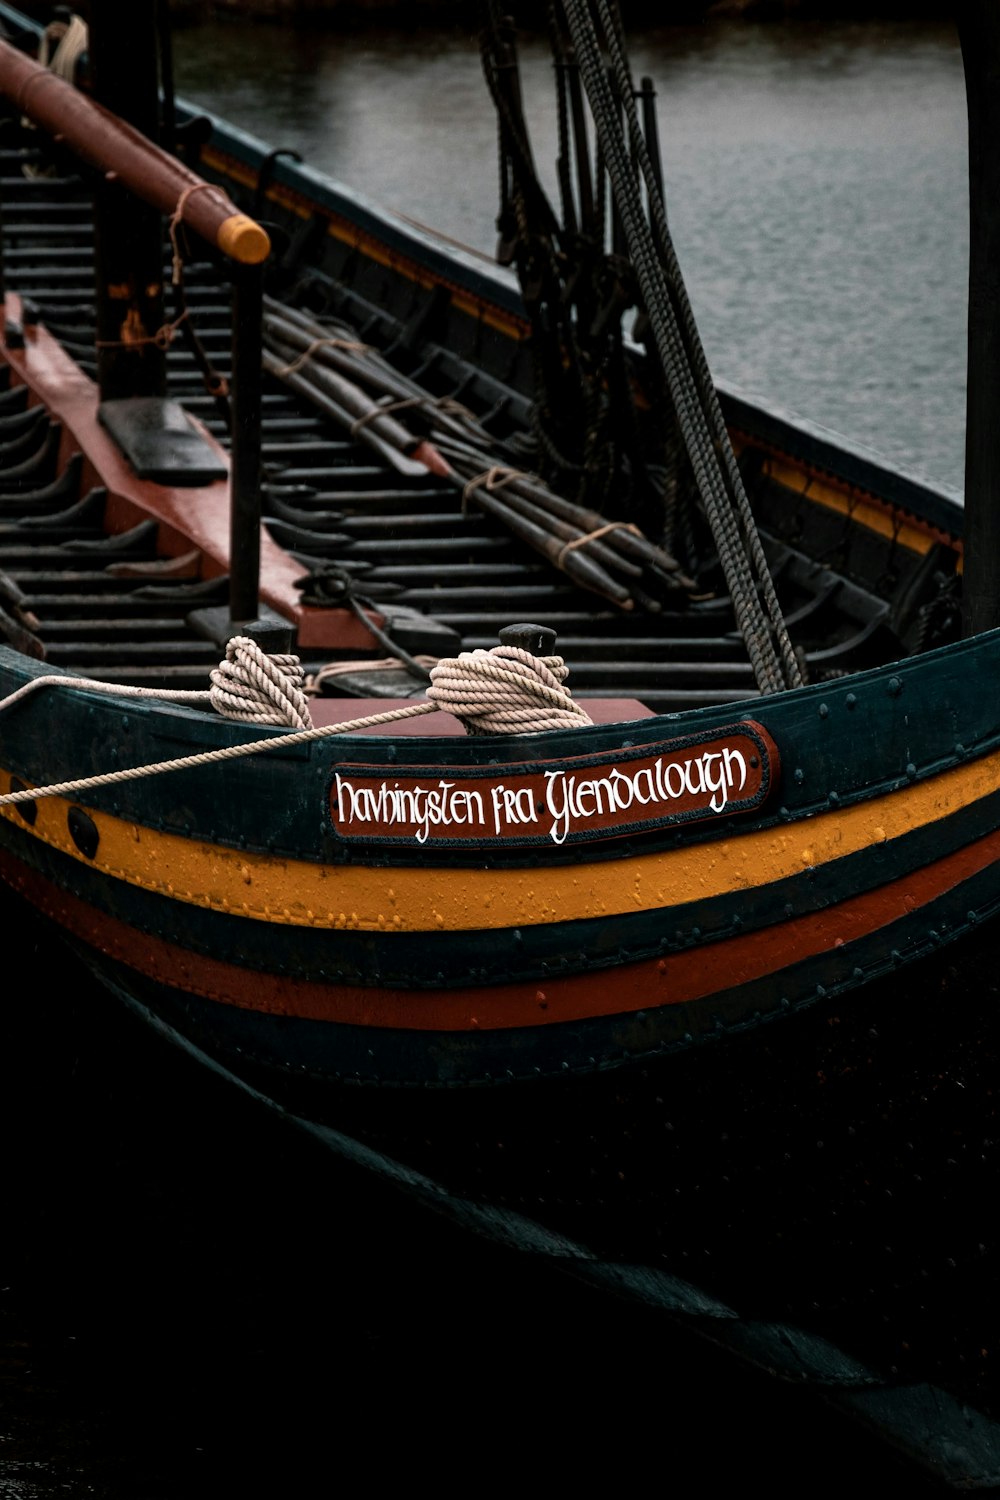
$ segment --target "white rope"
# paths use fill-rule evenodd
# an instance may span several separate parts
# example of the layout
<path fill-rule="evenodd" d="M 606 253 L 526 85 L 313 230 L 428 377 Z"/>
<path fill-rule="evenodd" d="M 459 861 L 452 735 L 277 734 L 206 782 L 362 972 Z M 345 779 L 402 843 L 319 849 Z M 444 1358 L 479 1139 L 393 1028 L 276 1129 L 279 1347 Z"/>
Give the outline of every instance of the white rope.
<path fill-rule="evenodd" d="M 3 712 L 39 689 L 50 687 L 83 689 L 112 696 L 165 700 L 171 702 L 210 705 L 212 696 L 208 690 L 169 690 L 103 682 L 94 679 L 69 675 L 53 674 L 31 679 L 0 702 L 0 712 Z"/>
<path fill-rule="evenodd" d="M 305 677 L 304 690 L 307 696 L 322 696 L 324 684 L 339 676 L 362 672 L 366 674 L 373 672 L 402 670 L 405 666 L 402 660 L 396 656 L 376 659 L 368 658 L 353 660 L 346 660 L 327 663 L 315 673 Z M 438 663 L 438 658 L 424 654 L 418 654 L 411 659 L 428 671 Z"/>
<path fill-rule="evenodd" d="M 569 672 L 561 657 L 537 657 L 520 647 L 500 646 L 487 650 L 460 653 L 457 659 L 443 659 L 431 671 L 431 684 L 426 693 L 440 708 L 448 710 L 464 722 L 469 733 L 526 733 L 579 726 L 593 722 L 562 685 Z"/>
<path fill-rule="evenodd" d="M 77 687 L 129 697 L 156 697 L 176 701 L 210 701 L 222 715 L 255 722 L 289 722 L 260 716 L 287 710 L 300 716 L 303 726 L 291 733 L 156 763 L 0 795 L 0 807 L 53 796 L 62 796 L 183 769 L 190 769 L 272 750 L 280 750 L 445 709 L 461 720 L 470 734 L 529 733 L 578 726 L 593 722 L 561 685 L 569 671 L 560 657 L 536 657 L 521 648 L 503 646 L 461 654 L 455 659 L 442 659 L 431 671 L 432 682 L 425 700 L 341 723 L 312 728 L 307 701 L 298 684 L 303 676 L 297 657 L 266 657 L 249 638 L 237 637 L 228 643 L 226 660 L 211 672 L 213 687 L 209 693 L 188 691 L 162 692 L 146 688 L 125 688 L 81 678 L 54 676 L 35 678 L 0 702 L 0 714 L 40 686 Z"/>
<path fill-rule="evenodd" d="M 71 83 L 75 82 L 76 69 L 80 58 L 87 51 L 89 43 L 88 27 L 81 16 L 74 13 L 49 58 L 47 44 L 57 33 L 59 23 L 55 23 L 43 37 L 42 47 L 46 54 L 39 53 L 39 61 L 59 77 Z"/>
<path fill-rule="evenodd" d="M 40 39 L 37 57 L 38 64 L 50 73 L 71 84 L 75 84 L 77 67 L 80 59 L 88 49 L 89 37 L 87 24 L 80 15 L 73 14 L 68 22 L 54 21 L 45 28 Z M 29 177 L 52 176 L 54 170 L 51 166 L 40 168 L 27 162 L 22 167 L 22 175 Z M 26 114 L 21 120 L 22 127 L 29 130 L 37 129 L 34 123 Z"/>
<path fill-rule="evenodd" d="M 288 725 L 297 729 L 310 728 L 313 723 L 304 690 L 304 674 L 299 657 L 292 655 L 268 655 L 250 638 L 239 636 L 228 641 L 225 660 L 210 673 L 212 706 L 223 716 L 246 722 L 265 724 Z"/>
<path fill-rule="evenodd" d="M 281 750 L 323 739 L 334 735 L 431 712 L 436 706 L 428 702 L 421 702 L 403 709 L 396 709 L 339 724 L 313 728 L 239 745 L 229 746 L 167 761 L 11 793 L 0 796 L 0 807 L 51 796 L 64 795 L 125 782 L 177 770 L 193 768 L 276 749 Z"/>

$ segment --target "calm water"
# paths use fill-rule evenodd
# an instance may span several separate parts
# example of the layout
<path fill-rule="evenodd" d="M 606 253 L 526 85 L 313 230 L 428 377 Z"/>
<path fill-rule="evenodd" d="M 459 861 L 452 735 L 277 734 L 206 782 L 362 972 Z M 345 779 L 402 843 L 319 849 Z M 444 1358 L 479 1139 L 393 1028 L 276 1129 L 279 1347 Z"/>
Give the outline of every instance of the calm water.
<path fill-rule="evenodd" d="M 19 956 L 47 985 L 23 1023 L 12 1006 L 0 1010 L 4 1233 L 0 1240 L 0 1497 L 4 1500 L 175 1500 L 261 1493 L 276 1497 L 366 1491 L 397 1480 L 471 1492 L 532 1473 L 553 1486 L 586 1479 L 629 1495 L 650 1482 L 681 1498 L 763 1484 L 769 1496 L 839 1495 L 861 1476 L 877 1495 L 926 1493 L 858 1435 L 786 1392 L 719 1366 L 670 1330 L 426 1221 L 287 1136 L 180 1060 L 165 1057 L 70 966 L 54 966 L 44 941 L 16 923 Z M 957 44 L 947 27 L 717 26 L 634 38 L 633 68 L 656 81 L 671 224 L 716 378 L 795 411 L 955 487 L 962 480 L 966 226 L 964 90 Z M 177 40 L 178 91 L 402 212 L 490 254 L 496 205 L 495 138 L 472 31 L 330 35 L 232 23 L 189 30 Z M 554 121 L 546 56 L 529 47 L 525 71 L 540 160 Z"/>
<path fill-rule="evenodd" d="M 954 488 L 963 488 L 968 211 L 964 79 L 956 35 L 948 24 L 717 24 L 710 27 L 656 30 L 630 39 L 633 74 L 655 84 L 669 213 L 678 252 L 715 378 L 808 418 Z M 380 201 L 489 255 L 494 250 L 497 186 L 495 129 L 473 30 L 328 34 L 282 26 L 222 23 L 181 33 L 177 45 L 178 91 L 276 145 L 298 149 L 306 160 Z M 555 114 L 548 49 L 526 40 L 521 61 L 537 162 L 544 167 L 553 157 Z"/>

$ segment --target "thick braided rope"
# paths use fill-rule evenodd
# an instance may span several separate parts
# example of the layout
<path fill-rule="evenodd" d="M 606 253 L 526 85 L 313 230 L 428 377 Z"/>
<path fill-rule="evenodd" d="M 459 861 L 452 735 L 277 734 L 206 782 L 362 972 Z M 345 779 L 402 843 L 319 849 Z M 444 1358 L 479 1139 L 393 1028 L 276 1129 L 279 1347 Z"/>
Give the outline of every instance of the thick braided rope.
<path fill-rule="evenodd" d="M 480 649 L 441 661 L 431 671 L 431 684 L 427 690 L 427 697 L 463 721 L 470 733 L 526 733 L 579 726 L 593 722 L 562 685 L 568 670 L 560 657 L 537 657 L 520 647 L 498 646 L 489 651 Z"/>
<path fill-rule="evenodd" d="M 566 0 L 565 12 L 600 145 L 604 151 L 638 283 L 650 315 L 653 334 L 705 507 L 708 513 L 735 610 L 761 692 L 775 692 L 800 680 L 800 668 L 794 664 L 787 680 L 762 612 L 756 585 L 725 482 L 727 476 L 742 488 L 735 466 L 720 465 L 718 448 L 727 446 L 724 430 L 713 434 L 687 353 L 655 240 L 645 217 L 634 163 L 630 157 L 597 34 L 585 0 Z M 598 11 L 606 18 L 608 9 L 596 0 Z M 679 268 L 673 266 L 674 280 L 679 286 Z M 628 123 L 633 126 L 634 105 Z"/>
<path fill-rule="evenodd" d="M 304 690 L 304 675 L 299 657 L 292 655 L 268 655 L 249 637 L 236 636 L 227 643 L 225 660 L 210 673 L 212 706 L 223 716 L 246 722 L 283 725 L 298 729 L 310 728 L 313 722 Z"/>
<path fill-rule="evenodd" d="M 304 728 L 285 734 L 169 760 L 0 795 L 0 807 L 99 788 L 178 770 L 194 768 L 277 749 L 282 750 L 351 732 L 416 717 L 443 709 L 462 719 L 470 733 L 529 733 L 593 722 L 560 685 L 569 672 L 559 657 L 538 658 L 518 648 L 500 646 L 490 651 L 479 650 L 439 662 L 431 673 L 432 685 L 425 700 L 337 724 Z M 51 675 L 32 680 L 0 702 L 0 714 L 40 686 L 76 687 L 117 696 L 152 697 L 187 702 L 205 702 L 212 694 L 199 692 L 158 692 L 152 689 L 125 689 L 87 679 Z M 507 706 L 505 715 L 500 708 L 501 697 Z"/>

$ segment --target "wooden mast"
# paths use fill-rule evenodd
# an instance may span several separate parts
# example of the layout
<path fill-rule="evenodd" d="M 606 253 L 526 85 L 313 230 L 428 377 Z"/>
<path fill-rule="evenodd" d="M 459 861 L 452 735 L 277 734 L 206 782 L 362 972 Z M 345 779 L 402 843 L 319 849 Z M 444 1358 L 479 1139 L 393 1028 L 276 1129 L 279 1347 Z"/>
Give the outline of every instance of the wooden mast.
<path fill-rule="evenodd" d="M 163 227 L 157 208 L 128 196 L 118 182 L 104 178 L 95 189 L 95 244 L 98 378 L 102 399 L 166 395 L 166 349 L 154 337 L 164 322 L 163 265 Z M 90 0 L 88 49 L 93 96 L 104 107 L 155 142 L 159 136 L 158 40 L 155 9 L 147 0 Z"/>
<path fill-rule="evenodd" d="M 956 11 L 964 67 L 968 110 L 970 217 L 966 452 L 963 593 L 963 631 L 967 637 L 1000 625 L 1000 7 L 992 0 L 962 0 Z"/>

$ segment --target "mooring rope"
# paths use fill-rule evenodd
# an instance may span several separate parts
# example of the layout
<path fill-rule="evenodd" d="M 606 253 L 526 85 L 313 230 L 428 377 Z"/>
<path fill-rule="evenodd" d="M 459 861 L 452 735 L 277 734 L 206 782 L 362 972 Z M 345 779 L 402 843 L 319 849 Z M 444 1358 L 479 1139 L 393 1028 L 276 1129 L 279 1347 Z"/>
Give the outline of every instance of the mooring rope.
<path fill-rule="evenodd" d="M 0 795 L 0 807 L 56 796 L 68 795 L 162 774 L 316 742 L 323 739 L 444 710 L 461 720 L 469 734 L 523 734 L 583 725 L 593 722 L 562 685 L 569 672 L 560 656 L 537 657 L 519 647 L 502 646 L 462 653 L 455 659 L 441 659 L 432 670 L 425 700 L 331 725 L 313 726 L 299 658 L 286 655 L 268 657 L 252 639 L 235 636 L 227 645 L 226 659 L 211 673 L 212 688 L 207 691 L 123 687 L 86 678 L 51 675 L 36 678 L 0 701 L 0 714 L 42 687 L 78 688 L 103 694 L 211 706 L 222 716 L 246 722 L 294 725 L 291 733 L 148 764 Z"/>

